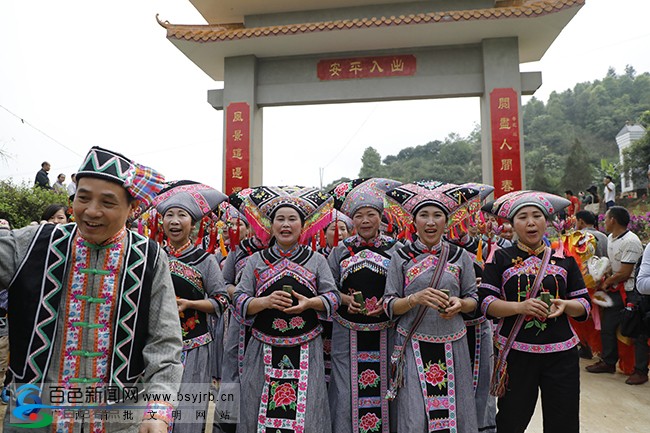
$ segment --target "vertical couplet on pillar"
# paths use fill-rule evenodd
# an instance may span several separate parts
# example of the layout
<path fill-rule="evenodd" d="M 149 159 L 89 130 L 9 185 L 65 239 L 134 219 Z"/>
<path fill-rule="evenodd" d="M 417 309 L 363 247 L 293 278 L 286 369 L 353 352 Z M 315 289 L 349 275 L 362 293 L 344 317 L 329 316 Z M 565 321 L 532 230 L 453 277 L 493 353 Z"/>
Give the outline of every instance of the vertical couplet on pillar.
<path fill-rule="evenodd" d="M 228 195 L 241 190 L 250 186 L 250 107 L 248 103 L 242 102 L 232 102 L 226 108 L 226 123 L 225 158 L 224 191 Z"/>
<path fill-rule="evenodd" d="M 499 197 L 509 192 L 522 189 L 521 160 L 518 109 L 518 94 L 513 88 L 495 88 L 490 94 L 490 107 L 492 146 L 493 180 L 495 197 Z"/>

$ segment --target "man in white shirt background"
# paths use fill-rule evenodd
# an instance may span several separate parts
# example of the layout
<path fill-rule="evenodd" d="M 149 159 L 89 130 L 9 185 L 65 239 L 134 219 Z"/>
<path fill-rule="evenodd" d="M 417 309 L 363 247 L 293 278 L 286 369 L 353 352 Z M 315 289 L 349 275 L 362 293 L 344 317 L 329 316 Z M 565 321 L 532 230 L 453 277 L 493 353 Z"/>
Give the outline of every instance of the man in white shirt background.
<path fill-rule="evenodd" d="M 604 192 L 604 201 L 608 210 L 615 205 L 615 190 L 616 188 L 611 176 L 608 175 L 603 178 L 603 184 L 605 185 Z"/>

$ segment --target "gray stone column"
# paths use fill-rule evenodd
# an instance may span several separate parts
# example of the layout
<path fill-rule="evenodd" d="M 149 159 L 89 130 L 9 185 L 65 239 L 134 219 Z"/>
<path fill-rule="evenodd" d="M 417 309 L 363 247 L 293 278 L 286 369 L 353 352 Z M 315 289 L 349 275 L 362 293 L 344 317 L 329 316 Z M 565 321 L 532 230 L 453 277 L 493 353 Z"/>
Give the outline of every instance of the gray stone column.
<path fill-rule="evenodd" d="M 482 145 L 482 167 L 483 183 L 493 184 L 492 138 L 490 103 L 490 94 L 494 88 L 512 88 L 517 92 L 518 106 L 519 131 L 521 158 L 522 188 L 526 187 L 523 133 L 521 110 L 521 97 L 522 87 L 519 66 L 518 37 L 502 38 L 484 39 L 482 43 L 484 92 L 480 100 L 481 111 Z"/>
<path fill-rule="evenodd" d="M 256 91 L 257 87 L 258 58 L 252 55 L 247 56 L 229 57 L 225 59 L 224 68 L 223 110 L 224 122 L 223 151 L 224 165 L 223 184 L 224 188 L 226 183 L 225 160 L 230 156 L 226 154 L 226 125 L 228 120 L 226 116 L 227 111 L 225 108 L 232 102 L 246 102 L 250 107 L 250 162 L 249 166 L 250 174 L 250 186 L 258 186 L 262 184 L 263 168 L 263 123 L 262 108 L 258 107 Z"/>

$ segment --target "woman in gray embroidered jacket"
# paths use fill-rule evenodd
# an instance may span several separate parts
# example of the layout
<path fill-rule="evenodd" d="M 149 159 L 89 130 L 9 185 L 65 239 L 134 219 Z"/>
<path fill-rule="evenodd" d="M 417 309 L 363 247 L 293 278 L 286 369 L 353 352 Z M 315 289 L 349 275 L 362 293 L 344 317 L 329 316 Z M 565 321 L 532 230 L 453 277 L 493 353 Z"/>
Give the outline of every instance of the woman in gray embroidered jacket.
<path fill-rule="evenodd" d="M 320 337 L 322 327 L 318 319 L 320 315 L 327 317 L 338 307 L 340 299 L 326 260 L 322 255 L 298 243 L 318 233 L 329 221 L 331 210 L 331 197 L 314 188 L 272 187 L 258 187 L 249 196 L 245 213 L 260 240 L 265 243 L 272 237 L 269 248 L 255 253 L 248 260 L 235 292 L 235 308 L 241 317 L 252 320 L 251 337 L 246 348 L 241 384 L 242 402 L 249 403 L 241 406 L 241 420 L 236 429 L 241 432 L 266 432 L 331 433 L 329 408 L 325 384 L 322 341 Z"/>
<path fill-rule="evenodd" d="M 384 302 L 385 311 L 393 319 L 399 318 L 393 361 L 403 355 L 403 367 L 391 385 L 391 393 L 397 392 L 398 383 L 404 388 L 397 394 L 398 432 L 428 432 L 447 430 L 468 433 L 477 431 L 477 420 L 473 394 L 469 352 L 464 321 L 460 313 L 472 313 L 477 306 L 475 274 L 472 261 L 466 251 L 441 239 L 447 224 L 470 200 L 478 198 L 478 189 L 430 181 L 404 185 L 386 193 L 391 205 L 389 211 L 402 210 L 411 215 L 416 226 L 417 240 L 396 252 L 389 267 Z M 423 314 L 421 322 L 409 340 L 405 341 L 419 314 Z M 442 261 L 444 268 L 438 269 Z"/>
<path fill-rule="evenodd" d="M 209 328 L 209 315 L 221 316 L 228 307 L 229 303 L 221 270 L 215 256 L 194 245 L 190 237 L 191 232 L 195 224 L 227 198 L 224 194 L 206 185 L 190 181 L 178 181 L 162 191 L 155 201 L 156 210 L 162 217 L 163 229 L 167 238 L 166 252 L 169 258 L 169 268 L 174 286 L 183 341 L 182 361 L 184 369 L 179 392 L 183 395 L 205 395 L 210 391 L 210 367 L 220 361 L 213 357 L 212 345 L 223 345 L 223 335 L 214 341 Z M 176 409 L 194 415 L 177 418 L 173 428 L 174 433 L 189 433 L 203 429 L 206 420 L 195 416 L 195 412 L 208 410 L 208 400 L 197 403 L 181 402 Z"/>

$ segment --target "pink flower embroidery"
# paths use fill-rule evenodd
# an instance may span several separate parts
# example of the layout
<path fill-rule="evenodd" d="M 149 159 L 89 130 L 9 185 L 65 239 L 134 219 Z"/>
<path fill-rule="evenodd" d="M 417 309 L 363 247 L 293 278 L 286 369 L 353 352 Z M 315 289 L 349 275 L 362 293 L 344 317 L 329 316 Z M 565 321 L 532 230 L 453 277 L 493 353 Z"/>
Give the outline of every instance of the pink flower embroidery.
<path fill-rule="evenodd" d="M 290 327 L 294 329 L 300 329 L 304 327 L 305 323 L 304 319 L 300 316 L 296 316 L 291 319 L 289 323 Z"/>
<path fill-rule="evenodd" d="M 271 409 L 278 407 L 285 409 L 284 406 L 295 406 L 296 398 L 296 392 L 294 388 L 291 383 L 286 383 L 277 386 L 273 391 L 272 400 L 272 405 Z"/>
<path fill-rule="evenodd" d="M 350 187 L 349 183 L 343 183 L 339 185 L 334 189 L 334 193 L 338 198 L 343 197 Z"/>
<path fill-rule="evenodd" d="M 373 412 L 369 412 L 361 417 L 359 426 L 362 433 L 366 433 L 370 431 L 378 431 L 381 425 L 381 420 Z"/>
<path fill-rule="evenodd" d="M 378 385 L 380 378 L 375 371 L 370 369 L 366 369 L 366 370 L 362 372 L 359 376 L 359 380 L 360 388 L 364 389 L 368 387 L 375 387 Z"/>
<path fill-rule="evenodd" d="M 277 318 L 273 321 L 272 328 L 278 330 L 282 332 L 286 332 L 289 328 L 288 324 L 287 324 L 286 320 Z"/>
<path fill-rule="evenodd" d="M 432 365 L 430 361 L 425 370 L 425 381 L 433 386 L 437 386 L 440 388 L 445 385 L 446 381 L 446 371 L 438 364 L 433 364 Z"/>
<path fill-rule="evenodd" d="M 378 307 L 378 299 L 374 296 L 371 298 L 365 299 L 365 306 L 366 310 L 371 311 L 375 311 Z"/>
<path fill-rule="evenodd" d="M 323 349 L 325 354 L 331 354 L 331 339 L 323 339 Z"/>

